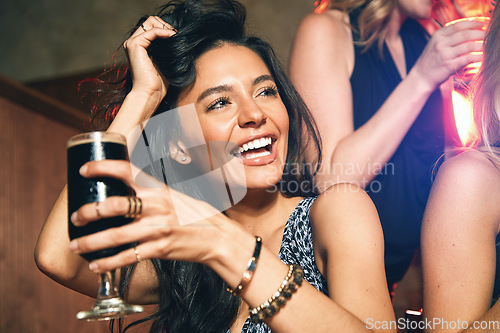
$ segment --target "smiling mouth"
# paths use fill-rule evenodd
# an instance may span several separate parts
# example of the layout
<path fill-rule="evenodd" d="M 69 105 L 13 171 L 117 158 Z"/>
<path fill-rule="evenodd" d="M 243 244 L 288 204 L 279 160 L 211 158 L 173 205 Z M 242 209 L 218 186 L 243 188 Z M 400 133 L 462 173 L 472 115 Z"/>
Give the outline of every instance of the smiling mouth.
<path fill-rule="evenodd" d="M 238 158 L 245 159 L 252 159 L 267 156 L 271 154 L 273 139 L 270 137 L 264 137 L 250 141 L 235 149 L 230 153 Z"/>

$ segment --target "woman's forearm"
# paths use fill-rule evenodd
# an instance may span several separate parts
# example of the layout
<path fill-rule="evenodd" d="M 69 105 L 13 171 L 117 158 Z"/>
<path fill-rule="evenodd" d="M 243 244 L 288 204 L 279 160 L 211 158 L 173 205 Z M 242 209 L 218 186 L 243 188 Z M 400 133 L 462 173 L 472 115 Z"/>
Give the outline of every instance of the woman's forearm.
<path fill-rule="evenodd" d="M 128 136 L 131 132 L 135 133 L 135 131 L 139 125 L 144 125 L 144 122 L 148 121 L 157 108 L 164 96 L 159 92 L 154 93 L 138 92 L 132 90 L 125 98 L 115 118 L 108 128 L 108 131 L 119 133 L 127 137 L 127 142 L 129 145 L 135 143 L 135 138 L 128 138 Z"/>
<path fill-rule="evenodd" d="M 77 290 L 82 293 L 92 296 L 96 296 L 97 286 L 95 275 L 88 268 L 88 262 L 78 255 L 70 251 L 69 247 L 67 197 L 67 185 L 61 192 L 48 216 L 39 236 L 35 249 L 35 261 L 39 269 L 45 274 L 57 282 L 69 288 Z"/>
<path fill-rule="evenodd" d="M 412 71 L 392 93 L 377 112 L 362 126 L 339 140 L 335 146 L 327 147 L 323 168 L 317 180 L 320 189 L 324 190 L 333 183 L 344 182 L 352 182 L 364 188 L 376 176 L 390 159 L 400 144 L 422 109 L 433 90 L 420 79 L 418 74 Z M 331 123 L 336 119 L 330 119 Z"/>

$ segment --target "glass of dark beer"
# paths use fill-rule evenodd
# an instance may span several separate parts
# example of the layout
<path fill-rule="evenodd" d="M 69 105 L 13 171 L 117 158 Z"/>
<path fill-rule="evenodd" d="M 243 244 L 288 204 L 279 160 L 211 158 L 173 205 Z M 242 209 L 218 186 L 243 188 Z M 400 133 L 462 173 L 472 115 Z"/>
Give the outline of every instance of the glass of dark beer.
<path fill-rule="evenodd" d="M 99 202 L 111 196 L 124 196 L 133 195 L 133 190 L 121 181 L 117 179 L 105 177 L 95 178 L 85 178 L 80 175 L 79 171 L 82 165 L 89 161 L 109 159 L 118 160 L 128 160 L 128 152 L 125 138 L 122 134 L 96 131 L 77 135 L 69 139 L 67 145 L 68 181 L 68 231 L 70 240 L 111 228 L 121 226 L 132 221 L 132 219 L 121 216 L 109 218 L 103 218 L 81 227 L 74 226 L 70 219 L 71 214 L 85 204 L 95 202 Z M 99 290 L 96 303 L 92 309 L 87 311 L 82 311 L 77 314 L 77 319 L 96 320 L 107 320 L 124 316 L 128 314 L 143 312 L 143 307 L 136 305 L 130 305 L 123 301 L 118 292 L 115 279 L 115 270 L 99 274 Z M 113 255 L 133 246 L 129 244 L 115 248 L 106 249 L 90 253 L 82 254 L 82 257 L 89 261 Z"/>

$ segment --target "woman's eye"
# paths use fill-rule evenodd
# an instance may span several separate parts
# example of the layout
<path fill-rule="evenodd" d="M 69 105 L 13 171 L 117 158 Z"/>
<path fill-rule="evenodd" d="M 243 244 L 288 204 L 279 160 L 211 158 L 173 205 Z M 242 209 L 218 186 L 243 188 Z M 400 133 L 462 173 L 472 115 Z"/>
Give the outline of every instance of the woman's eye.
<path fill-rule="evenodd" d="M 209 104 L 209 106 L 205 109 L 208 111 L 220 109 L 224 107 L 225 106 L 230 104 L 229 99 L 228 97 L 219 97 L 221 98 L 217 98 L 216 100 Z"/>
<path fill-rule="evenodd" d="M 278 95 L 278 91 L 277 87 L 273 86 L 275 87 L 268 87 L 263 89 L 258 95 L 261 96 L 267 97 L 272 96 L 276 96 Z"/>

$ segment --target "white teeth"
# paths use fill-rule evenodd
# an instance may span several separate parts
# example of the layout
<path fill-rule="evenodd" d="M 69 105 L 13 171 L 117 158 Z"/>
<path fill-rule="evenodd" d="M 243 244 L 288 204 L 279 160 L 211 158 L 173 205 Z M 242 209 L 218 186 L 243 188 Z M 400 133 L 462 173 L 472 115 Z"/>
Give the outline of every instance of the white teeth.
<path fill-rule="evenodd" d="M 257 149 L 264 147 L 271 144 L 273 139 L 269 138 L 261 138 L 252 141 L 245 144 L 243 144 L 243 146 L 239 148 L 238 152 L 241 153 L 248 151 L 248 150 Z"/>
<path fill-rule="evenodd" d="M 268 141 L 267 139 L 271 140 L 269 139 L 271 138 L 261 138 L 260 141 L 260 146 L 263 147 L 267 145 L 267 141 Z"/>
<path fill-rule="evenodd" d="M 266 156 L 272 154 L 268 151 L 264 151 L 266 152 L 256 153 L 249 153 L 246 155 L 245 155 L 244 159 L 251 159 L 259 157 Z"/>

